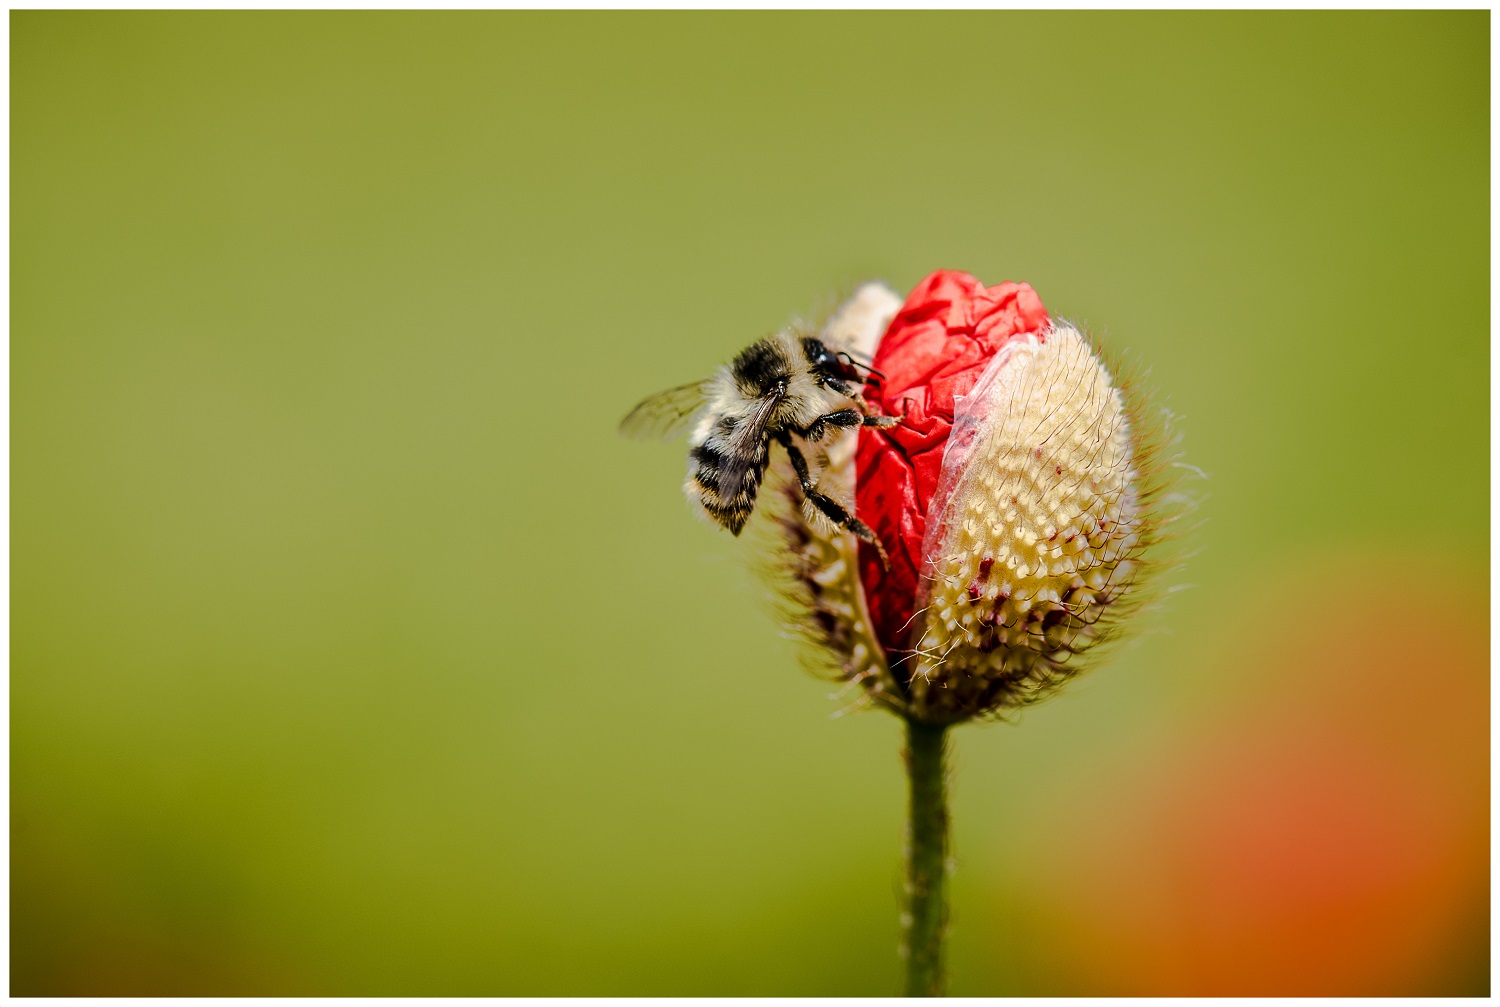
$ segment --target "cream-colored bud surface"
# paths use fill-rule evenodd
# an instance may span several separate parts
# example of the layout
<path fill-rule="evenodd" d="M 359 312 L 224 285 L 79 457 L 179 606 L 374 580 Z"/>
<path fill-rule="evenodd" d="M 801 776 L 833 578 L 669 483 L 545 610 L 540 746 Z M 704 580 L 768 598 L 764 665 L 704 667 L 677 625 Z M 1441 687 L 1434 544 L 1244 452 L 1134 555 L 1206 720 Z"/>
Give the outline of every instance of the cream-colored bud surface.
<path fill-rule="evenodd" d="M 1010 343 L 968 398 L 959 401 L 959 423 L 972 422 L 973 437 L 944 456 L 944 480 L 953 483 L 930 554 L 927 607 L 917 675 L 933 689 L 955 684 L 957 676 L 1005 677 L 1019 693 L 1047 688 L 1068 659 L 1095 641 L 1100 618 L 1131 581 L 1141 534 L 1136 470 L 1124 406 L 1118 390 L 1080 332 L 1065 323 L 1057 323 L 1041 336 Z"/>

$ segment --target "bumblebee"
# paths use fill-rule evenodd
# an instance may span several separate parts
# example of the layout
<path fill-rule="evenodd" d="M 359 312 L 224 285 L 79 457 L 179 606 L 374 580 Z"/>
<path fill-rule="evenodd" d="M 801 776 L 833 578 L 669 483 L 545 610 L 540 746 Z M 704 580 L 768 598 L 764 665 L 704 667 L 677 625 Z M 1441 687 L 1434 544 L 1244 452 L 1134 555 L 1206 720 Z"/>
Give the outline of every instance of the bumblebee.
<path fill-rule="evenodd" d="M 814 445 L 831 431 L 866 426 L 881 428 L 896 425 L 900 418 L 867 414 L 855 390 L 866 381 L 861 368 L 878 380 L 878 372 L 856 362 L 848 353 L 835 352 L 817 338 L 784 331 L 751 344 L 710 378 L 667 390 L 642 401 L 619 425 L 622 435 L 638 438 L 672 438 L 690 427 L 686 494 L 709 518 L 738 536 L 752 513 L 774 442 L 786 451 L 807 501 L 833 523 L 874 546 L 886 562 L 886 552 L 873 531 L 843 505 L 820 491 L 796 439 Z"/>

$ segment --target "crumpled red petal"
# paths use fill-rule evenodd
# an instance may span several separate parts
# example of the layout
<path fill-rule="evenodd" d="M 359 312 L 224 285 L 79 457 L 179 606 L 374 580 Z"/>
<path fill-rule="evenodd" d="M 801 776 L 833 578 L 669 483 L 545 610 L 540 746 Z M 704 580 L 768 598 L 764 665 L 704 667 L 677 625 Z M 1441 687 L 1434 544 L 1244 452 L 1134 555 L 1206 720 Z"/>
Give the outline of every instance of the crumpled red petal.
<path fill-rule="evenodd" d="M 944 447 L 954 422 L 954 399 L 971 391 L 991 357 L 1011 338 L 1044 330 L 1050 319 L 1038 295 L 1028 284 L 1007 282 L 988 288 L 966 272 L 935 271 L 916 286 L 888 327 L 876 351 L 872 365 L 885 376 L 878 388 L 866 386 L 865 397 L 874 410 L 886 415 L 905 415 L 902 423 L 889 429 L 860 428 L 857 449 L 856 515 L 874 530 L 889 552 L 891 567 L 885 571 L 873 546 L 860 543 L 860 575 L 876 633 L 894 664 L 907 649 L 917 600 L 928 507 L 940 479 Z"/>

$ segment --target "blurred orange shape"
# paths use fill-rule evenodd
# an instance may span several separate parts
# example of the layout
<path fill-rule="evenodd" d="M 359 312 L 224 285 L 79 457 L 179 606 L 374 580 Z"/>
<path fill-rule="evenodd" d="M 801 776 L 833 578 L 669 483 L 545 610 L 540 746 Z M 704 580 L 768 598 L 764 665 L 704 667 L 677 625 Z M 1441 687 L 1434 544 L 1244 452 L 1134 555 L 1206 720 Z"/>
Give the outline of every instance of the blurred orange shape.
<path fill-rule="evenodd" d="M 1024 895 L 1047 909 L 1025 925 L 1037 950 L 1073 976 L 1079 993 L 1185 995 L 1402 995 L 1488 992 L 1488 651 L 1486 590 L 1450 572 L 1437 580 L 1455 588 L 1441 603 L 1441 631 L 1431 632 L 1391 614 L 1406 585 L 1366 559 L 1339 557 L 1261 597 L 1275 597 L 1277 606 L 1259 605 L 1226 639 L 1225 658 L 1201 670 L 1249 686 L 1231 689 L 1229 708 L 1188 729 L 1169 750 L 1115 766 L 1092 795 L 1071 794 L 1036 853 L 1043 872 L 1032 875 Z M 1327 608 L 1327 569 L 1349 573 L 1339 606 Z M 1287 611 L 1314 613 L 1289 621 Z"/>

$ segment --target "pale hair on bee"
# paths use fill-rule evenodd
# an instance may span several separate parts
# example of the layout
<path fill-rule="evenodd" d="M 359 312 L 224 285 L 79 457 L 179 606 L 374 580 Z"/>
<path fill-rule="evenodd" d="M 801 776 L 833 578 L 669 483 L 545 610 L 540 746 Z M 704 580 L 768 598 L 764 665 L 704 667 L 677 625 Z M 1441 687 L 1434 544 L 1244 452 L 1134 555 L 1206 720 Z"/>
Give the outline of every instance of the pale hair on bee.
<path fill-rule="evenodd" d="M 864 426 L 889 428 L 901 418 L 869 414 L 857 391 L 868 380 L 879 380 L 879 374 L 846 352 L 833 350 L 820 339 L 788 328 L 751 344 L 709 378 L 667 390 L 644 400 L 622 420 L 619 431 L 627 437 L 671 439 L 690 429 L 686 494 L 709 518 L 738 536 L 753 512 L 774 441 L 786 451 L 807 502 L 831 522 L 874 546 L 888 566 L 885 549 L 871 529 L 844 505 L 820 490 L 798 441 L 814 446 L 832 431 Z"/>

